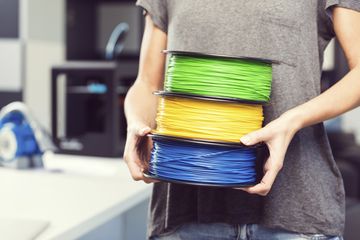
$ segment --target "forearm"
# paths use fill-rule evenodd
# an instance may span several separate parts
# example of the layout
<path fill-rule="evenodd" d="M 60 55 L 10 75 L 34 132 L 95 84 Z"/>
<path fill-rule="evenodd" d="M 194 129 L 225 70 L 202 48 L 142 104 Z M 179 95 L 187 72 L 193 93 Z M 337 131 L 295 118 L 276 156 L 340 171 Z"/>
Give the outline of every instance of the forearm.
<path fill-rule="evenodd" d="M 134 85 L 129 90 L 125 100 L 125 113 L 128 125 L 128 129 L 136 125 L 145 125 L 152 128 L 155 128 L 155 120 L 157 108 L 157 97 L 153 95 L 153 92 L 162 88 L 165 62 L 165 56 L 161 51 L 166 48 L 167 40 L 167 35 L 155 26 L 152 22 L 151 18 L 147 15 L 145 28 L 141 50 L 139 66 L 139 73 Z"/>
<path fill-rule="evenodd" d="M 143 173 L 147 168 L 148 153 L 150 152 L 151 144 L 150 138 L 145 138 L 146 135 L 151 132 L 151 128 L 155 127 L 155 121 L 157 106 L 157 97 L 153 95 L 153 92 L 162 88 L 164 77 L 165 56 L 161 51 L 167 47 L 167 35 L 153 24 L 150 15 L 146 17 L 145 29 L 140 53 L 139 68 L 138 76 L 134 84 L 129 90 L 125 100 L 125 111 L 128 127 L 127 138 L 124 151 L 124 159 L 129 169 L 134 180 L 142 180 L 147 183 L 155 181 L 145 177 Z"/>
<path fill-rule="evenodd" d="M 126 97 L 125 102 L 125 113 L 128 125 L 129 128 L 134 124 L 140 123 L 148 126 L 154 129 L 155 125 L 155 120 L 157 108 L 157 97 L 153 95 L 153 91 L 158 90 L 157 87 L 149 85 L 146 81 L 137 80 L 135 84 L 131 87 Z"/>
<path fill-rule="evenodd" d="M 360 65 L 357 65 L 341 80 L 329 89 L 317 97 L 301 105 L 290 110 L 284 114 L 291 120 L 292 124 L 296 131 L 300 129 L 338 116 L 360 105 Z"/>

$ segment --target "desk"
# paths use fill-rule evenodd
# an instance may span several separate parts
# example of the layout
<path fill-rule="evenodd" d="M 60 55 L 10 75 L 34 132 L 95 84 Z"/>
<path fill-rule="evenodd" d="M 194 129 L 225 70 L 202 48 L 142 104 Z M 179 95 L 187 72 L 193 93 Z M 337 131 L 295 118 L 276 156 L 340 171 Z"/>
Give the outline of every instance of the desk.
<path fill-rule="evenodd" d="M 0 169 L 0 218 L 36 219 L 49 221 L 50 225 L 36 240 L 55 239 L 76 239 L 116 217 L 149 198 L 151 191 L 151 185 L 139 182 L 134 182 L 131 178 L 123 161 L 107 159 L 73 156 L 46 154 L 45 159 L 46 170 L 30 170 L 20 171 L 8 169 Z"/>

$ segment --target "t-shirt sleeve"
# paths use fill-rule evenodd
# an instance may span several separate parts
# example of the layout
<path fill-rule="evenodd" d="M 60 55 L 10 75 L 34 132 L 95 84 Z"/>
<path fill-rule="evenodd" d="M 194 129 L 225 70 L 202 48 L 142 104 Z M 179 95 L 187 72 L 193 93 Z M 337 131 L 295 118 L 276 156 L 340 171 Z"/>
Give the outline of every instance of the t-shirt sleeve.
<path fill-rule="evenodd" d="M 145 11 L 151 18 L 154 24 L 164 32 L 167 33 L 168 23 L 168 21 L 167 0 L 137 0 L 136 5 L 142 7 Z"/>
<path fill-rule="evenodd" d="M 326 4 L 325 8 L 328 15 L 332 20 L 332 7 L 337 6 L 354 10 L 359 11 L 360 11 L 360 0 L 326 0 Z"/>

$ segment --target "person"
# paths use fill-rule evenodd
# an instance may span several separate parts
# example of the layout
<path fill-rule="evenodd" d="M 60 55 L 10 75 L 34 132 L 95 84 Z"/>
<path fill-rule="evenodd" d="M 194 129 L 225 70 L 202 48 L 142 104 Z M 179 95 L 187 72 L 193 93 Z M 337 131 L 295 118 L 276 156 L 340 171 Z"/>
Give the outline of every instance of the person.
<path fill-rule="evenodd" d="M 342 178 L 333 158 L 322 121 L 332 118 L 360 105 L 360 0 L 270 1 L 264 0 L 241 1 L 237 0 L 138 0 L 136 4 L 144 9 L 146 20 L 141 51 L 138 77 L 126 96 L 125 109 L 128 125 L 128 133 L 124 157 L 133 178 L 138 181 L 153 182 L 142 175 L 145 168 L 136 151 L 136 143 L 154 128 L 158 98 L 151 93 L 163 88 L 166 57 L 161 51 L 165 49 L 235 56 L 244 56 L 276 60 L 281 64 L 274 64 L 271 102 L 264 107 L 265 121 L 264 127 L 243 137 L 240 141 L 249 146 L 263 141 L 268 147 L 270 154 L 264 165 L 264 177 L 260 183 L 252 187 L 240 189 L 203 187 L 161 182 L 154 183 L 150 206 L 148 233 L 149 239 L 310 239 L 342 239 L 344 226 L 345 204 Z M 325 92 L 320 93 L 320 83 L 324 50 L 331 39 L 336 35 L 346 55 L 351 70 L 346 76 Z"/>

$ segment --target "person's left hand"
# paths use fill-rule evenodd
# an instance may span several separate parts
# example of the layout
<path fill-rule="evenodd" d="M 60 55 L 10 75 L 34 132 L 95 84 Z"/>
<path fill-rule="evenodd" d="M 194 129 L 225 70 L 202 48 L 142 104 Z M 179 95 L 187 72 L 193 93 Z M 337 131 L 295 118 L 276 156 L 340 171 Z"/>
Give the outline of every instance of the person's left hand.
<path fill-rule="evenodd" d="M 256 131 L 250 133 L 242 137 L 240 140 L 242 143 L 248 146 L 254 145 L 258 143 L 263 142 L 267 145 L 270 154 L 264 165 L 264 175 L 260 183 L 254 186 L 240 189 L 252 194 L 256 194 L 260 195 L 265 196 L 269 193 L 274 182 L 280 170 L 282 169 L 285 155 L 288 147 L 292 139 L 296 132 L 300 129 L 299 125 L 292 115 L 293 114 L 285 113 L 262 128 Z"/>

